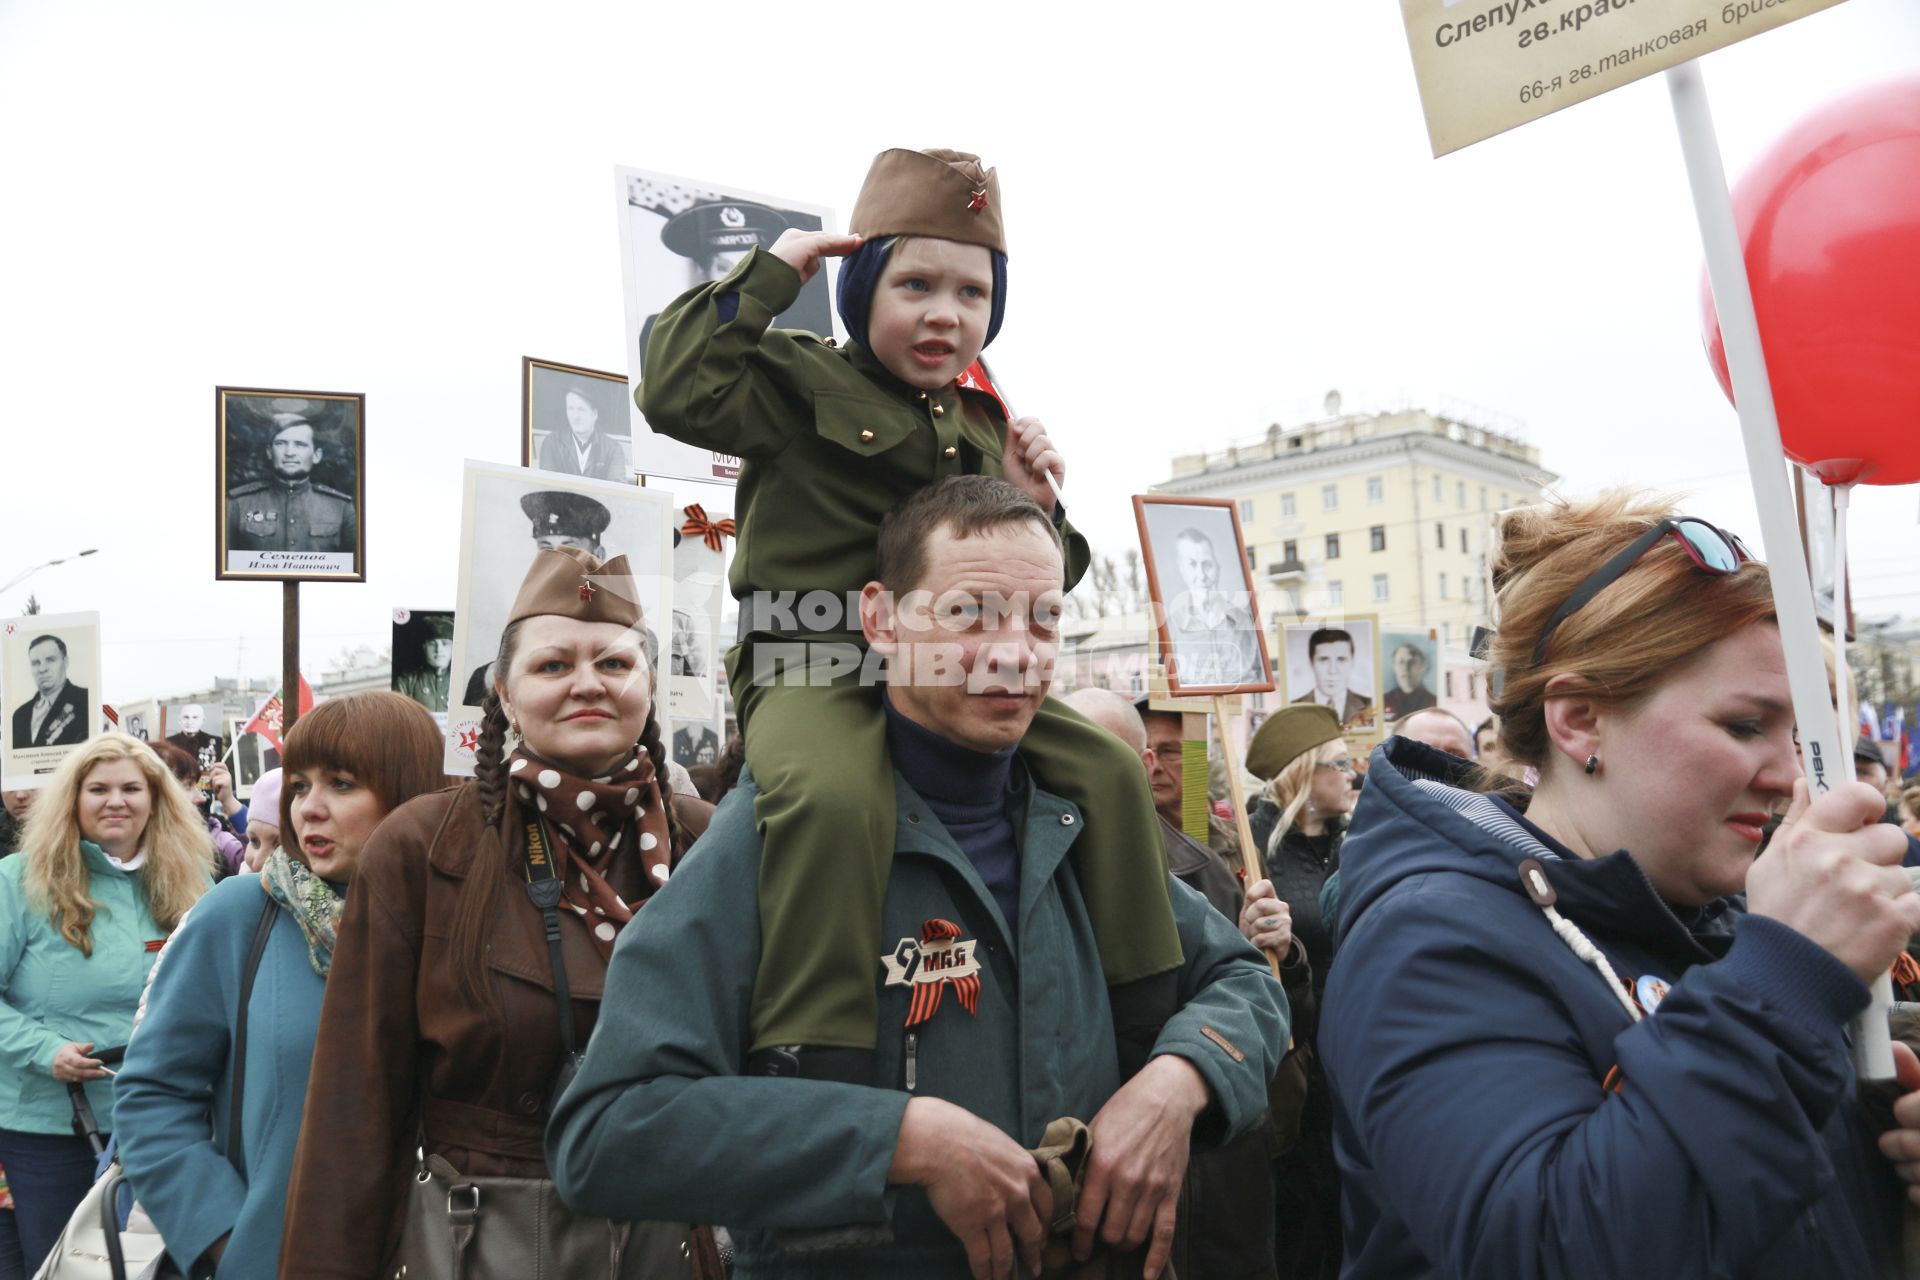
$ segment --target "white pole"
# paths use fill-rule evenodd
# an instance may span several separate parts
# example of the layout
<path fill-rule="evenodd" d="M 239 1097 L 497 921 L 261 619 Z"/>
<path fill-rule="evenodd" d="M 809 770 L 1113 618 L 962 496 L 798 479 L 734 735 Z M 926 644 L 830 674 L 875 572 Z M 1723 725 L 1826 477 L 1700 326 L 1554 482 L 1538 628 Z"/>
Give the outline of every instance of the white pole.
<path fill-rule="evenodd" d="M 1831 486 L 1834 521 L 1834 541 L 1832 561 L 1834 588 L 1834 607 L 1835 691 L 1836 719 L 1843 746 L 1851 757 L 1852 744 L 1860 735 L 1857 709 L 1852 702 L 1847 677 L 1847 621 L 1850 614 L 1847 575 L 1847 530 L 1851 485 Z"/>
<path fill-rule="evenodd" d="M 1852 778 L 1850 752 L 1841 741 L 1827 686 L 1814 603 L 1786 472 L 1783 447 L 1733 207 L 1698 64 L 1690 61 L 1666 72 L 1701 235 L 1753 485 L 1809 785 L 1815 797 Z M 1872 985 L 1872 1003 L 1855 1023 L 1853 1040 L 1857 1073 L 1865 1080 L 1894 1079 L 1888 1029 L 1892 987 L 1884 973 Z M 1837 617 L 1836 634 L 1845 626 Z"/>

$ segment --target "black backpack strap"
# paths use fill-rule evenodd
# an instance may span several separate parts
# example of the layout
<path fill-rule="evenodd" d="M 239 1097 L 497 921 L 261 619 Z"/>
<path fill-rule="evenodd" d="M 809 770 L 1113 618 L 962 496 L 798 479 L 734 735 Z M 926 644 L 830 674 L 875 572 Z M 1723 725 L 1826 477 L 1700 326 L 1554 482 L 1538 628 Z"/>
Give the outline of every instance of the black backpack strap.
<path fill-rule="evenodd" d="M 226 1154 L 236 1171 L 245 1180 L 242 1115 L 250 998 L 263 953 L 280 908 L 271 895 L 265 895 L 266 901 L 258 921 L 242 976 L 233 1046 L 233 1064 L 229 1111 L 229 1129 Z"/>

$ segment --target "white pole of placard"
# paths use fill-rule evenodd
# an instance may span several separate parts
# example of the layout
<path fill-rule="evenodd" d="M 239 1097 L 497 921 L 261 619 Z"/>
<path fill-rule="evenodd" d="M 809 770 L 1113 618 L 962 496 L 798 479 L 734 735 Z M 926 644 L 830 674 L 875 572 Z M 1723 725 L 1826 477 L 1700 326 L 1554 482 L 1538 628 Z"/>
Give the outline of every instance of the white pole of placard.
<path fill-rule="evenodd" d="M 1815 797 L 1852 778 L 1850 755 L 1840 739 L 1840 727 L 1829 700 L 1813 597 L 1786 472 L 1784 452 L 1735 216 L 1698 62 L 1687 62 L 1666 72 L 1701 235 L 1755 495 L 1809 787 Z M 1853 1039 L 1857 1074 L 1865 1080 L 1890 1080 L 1895 1077 L 1887 1027 L 1892 987 L 1884 973 L 1872 985 L 1872 1003 L 1855 1024 Z M 1844 617 L 1836 617 L 1836 635 L 1844 626 Z"/>

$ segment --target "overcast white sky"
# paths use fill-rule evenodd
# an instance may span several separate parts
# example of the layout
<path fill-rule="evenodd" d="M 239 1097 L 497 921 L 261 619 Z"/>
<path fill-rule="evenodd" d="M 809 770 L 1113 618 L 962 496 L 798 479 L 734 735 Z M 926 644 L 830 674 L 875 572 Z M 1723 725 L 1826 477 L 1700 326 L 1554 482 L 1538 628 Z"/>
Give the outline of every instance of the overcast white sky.
<path fill-rule="evenodd" d="M 764 4 L 143 3 L 0 0 L 0 353 L 1 575 L 92 545 L 100 555 L 41 572 L 0 601 L 13 614 L 33 589 L 47 610 L 103 612 L 107 698 L 120 702 L 202 686 L 216 674 L 278 671 L 278 585 L 213 582 L 213 386 L 227 384 L 366 392 L 369 424 L 369 582 L 303 588 L 308 675 L 346 644 L 385 642 L 391 606 L 451 607 L 455 590 L 460 458 L 518 461 L 520 357 L 625 369 L 620 269 L 609 172 L 616 162 L 713 179 L 848 210 L 871 155 L 887 146 L 961 146 L 999 166 L 1011 244 L 1009 322 L 990 354 L 1022 411 L 1043 416 L 1068 456 L 1070 510 L 1104 550 L 1134 539 L 1128 495 L 1167 477 L 1169 457 L 1300 421 L 1334 387 L 1356 408 L 1386 397 L 1466 401 L 1518 419 L 1574 492 L 1620 482 L 1695 490 L 1694 511 L 1757 537 L 1735 421 L 1701 356 L 1696 305 L 1700 251 L 1663 81 L 1653 78 L 1437 162 L 1431 159 L 1397 6 L 1381 0 L 1137 7 L 987 3 L 865 11 Z M 1731 173 L 1816 104 L 1863 81 L 1920 71 L 1920 7 L 1907 0 L 1855 0 L 1708 58 L 1704 67 Z M 1863 610 L 1920 614 L 1919 490 L 1858 494 L 1855 572 Z"/>

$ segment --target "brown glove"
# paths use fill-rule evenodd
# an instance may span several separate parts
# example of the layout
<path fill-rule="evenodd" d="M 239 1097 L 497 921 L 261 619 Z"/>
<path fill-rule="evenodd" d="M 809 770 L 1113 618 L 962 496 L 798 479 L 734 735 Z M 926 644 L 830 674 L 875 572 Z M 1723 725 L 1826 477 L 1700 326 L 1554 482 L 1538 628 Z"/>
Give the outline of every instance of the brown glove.
<path fill-rule="evenodd" d="M 1031 1151 L 1052 1195 L 1053 1213 L 1043 1251 L 1042 1280 L 1142 1280 L 1146 1248 L 1125 1252 L 1115 1251 L 1096 1240 L 1092 1254 L 1084 1263 L 1073 1259 L 1072 1244 L 1078 1200 L 1092 1151 L 1092 1138 L 1086 1124 L 1069 1116 L 1052 1121 L 1045 1129 L 1039 1146 Z M 1162 1274 L 1169 1280 L 1177 1280 L 1170 1265 Z"/>

